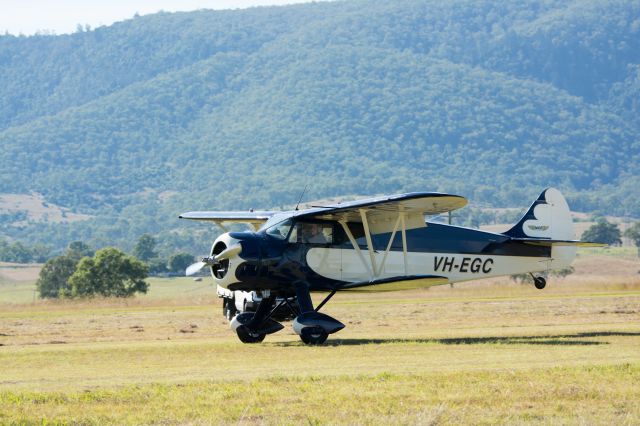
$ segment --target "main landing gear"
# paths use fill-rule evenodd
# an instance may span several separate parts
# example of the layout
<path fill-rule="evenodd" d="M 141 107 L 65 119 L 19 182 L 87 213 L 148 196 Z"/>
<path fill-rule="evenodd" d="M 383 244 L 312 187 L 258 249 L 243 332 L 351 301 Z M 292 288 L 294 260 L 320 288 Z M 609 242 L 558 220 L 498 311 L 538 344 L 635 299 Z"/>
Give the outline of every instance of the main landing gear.
<path fill-rule="evenodd" d="M 338 332 L 344 328 L 344 324 L 328 315 L 317 312 L 337 293 L 334 289 L 314 310 L 309 287 L 304 283 L 300 283 L 296 285 L 296 295 L 300 309 L 300 313 L 293 321 L 293 330 L 299 336 L 302 341 L 308 345 L 320 345 L 324 343 L 329 335 Z"/>
<path fill-rule="evenodd" d="M 298 302 L 300 309 L 300 314 L 294 319 L 293 326 L 294 332 L 299 335 L 304 344 L 315 345 L 323 344 L 330 334 L 337 332 L 345 327 L 341 322 L 327 315 L 317 312 L 335 295 L 336 290 L 333 291 L 314 309 L 310 294 L 308 285 L 305 283 L 298 283 L 295 288 Z"/>
<path fill-rule="evenodd" d="M 531 277 L 533 278 L 535 287 L 540 290 L 545 288 L 546 284 L 546 279 L 543 277 L 536 277 L 532 274 L 530 272 Z"/>
<path fill-rule="evenodd" d="M 274 333 L 284 328 L 284 326 L 270 317 L 277 308 L 271 309 L 275 298 L 273 295 L 262 299 L 257 308 L 256 313 L 248 312 L 242 313 L 234 317 L 230 324 L 231 328 L 236 332 L 240 340 L 244 343 L 259 343 L 263 341 L 266 335 Z"/>
<path fill-rule="evenodd" d="M 307 283 L 301 283 L 295 287 L 299 310 L 294 308 L 286 297 L 276 304 L 275 296 L 266 297 L 261 300 L 255 313 L 251 312 L 244 312 L 234 317 L 229 325 L 237 334 L 239 339 L 244 343 L 258 343 L 263 341 L 267 334 L 271 334 L 283 329 L 283 325 L 271 318 L 275 311 L 286 305 L 295 316 L 293 323 L 293 329 L 305 344 L 312 345 L 323 344 L 327 339 L 329 334 L 335 333 L 345 327 L 341 322 L 325 314 L 318 312 L 333 296 L 337 291 L 333 291 L 314 309 Z"/>

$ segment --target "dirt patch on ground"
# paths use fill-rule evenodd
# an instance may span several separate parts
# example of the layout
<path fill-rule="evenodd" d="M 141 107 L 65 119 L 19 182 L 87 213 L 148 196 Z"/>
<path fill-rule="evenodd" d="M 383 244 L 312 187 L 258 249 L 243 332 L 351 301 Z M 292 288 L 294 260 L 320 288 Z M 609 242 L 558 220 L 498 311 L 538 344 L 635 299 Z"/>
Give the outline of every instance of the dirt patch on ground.
<path fill-rule="evenodd" d="M 0 194 L 0 214 L 9 214 L 24 213 L 26 216 L 25 220 L 14 222 L 14 225 L 20 225 L 25 224 L 27 220 L 52 223 L 66 223 L 91 219 L 91 216 L 83 214 L 73 213 L 70 209 L 46 202 L 43 196 L 39 194 Z"/>
<path fill-rule="evenodd" d="M 0 281 L 21 282 L 30 281 L 35 282 L 38 278 L 39 273 L 42 268 L 42 264 L 17 264 L 4 262 L 0 262 Z"/>

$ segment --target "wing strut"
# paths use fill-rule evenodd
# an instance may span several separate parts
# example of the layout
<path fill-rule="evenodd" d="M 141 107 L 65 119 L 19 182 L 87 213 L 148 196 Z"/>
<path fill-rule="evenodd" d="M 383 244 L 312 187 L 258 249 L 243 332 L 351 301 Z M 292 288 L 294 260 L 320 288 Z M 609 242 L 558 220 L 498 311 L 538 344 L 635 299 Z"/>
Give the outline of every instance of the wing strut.
<path fill-rule="evenodd" d="M 340 220 L 339 222 L 343 228 L 346 234 L 365 268 L 369 272 L 370 280 L 374 278 L 373 272 L 371 270 L 365 259 L 359 246 L 356 241 L 347 225 L 346 220 Z"/>
<path fill-rule="evenodd" d="M 229 232 L 229 229 L 225 226 L 223 225 L 222 221 L 218 220 L 214 220 L 214 223 L 219 227 L 225 232 Z"/>
<path fill-rule="evenodd" d="M 377 276 L 380 276 L 384 267 L 386 263 L 387 256 L 390 250 L 396 234 L 399 226 L 401 223 L 401 216 L 399 215 L 394 226 L 394 228 L 391 235 L 387 246 L 381 263 L 380 268 L 377 273 Z M 406 274 L 406 267 L 405 269 L 405 276 Z"/>
<path fill-rule="evenodd" d="M 408 275 L 408 256 L 406 234 L 405 212 L 401 211 L 399 212 L 392 232 L 388 243 L 383 255 L 379 268 L 376 261 L 376 253 L 374 249 L 367 217 L 366 213 L 366 209 L 358 209 L 362 220 L 368 252 L 370 258 L 370 262 L 366 261 L 364 256 L 352 233 L 347 224 L 346 220 L 340 220 L 339 222 L 356 252 L 361 262 L 367 271 L 371 280 L 379 279 L 381 276 L 398 229 L 400 229 L 402 234 L 403 256 L 405 275 Z"/>
<path fill-rule="evenodd" d="M 359 212 L 362 219 L 367 245 L 368 250 L 371 262 L 371 269 L 373 272 L 373 278 L 378 278 L 378 273 L 376 265 L 374 249 L 372 242 L 371 235 L 369 227 L 365 209 L 359 209 Z"/>
<path fill-rule="evenodd" d="M 406 230 L 405 215 L 403 211 L 402 210 L 399 214 L 401 221 L 401 222 L 403 253 L 404 269 L 405 275 L 408 275 L 408 256 L 407 251 Z"/>

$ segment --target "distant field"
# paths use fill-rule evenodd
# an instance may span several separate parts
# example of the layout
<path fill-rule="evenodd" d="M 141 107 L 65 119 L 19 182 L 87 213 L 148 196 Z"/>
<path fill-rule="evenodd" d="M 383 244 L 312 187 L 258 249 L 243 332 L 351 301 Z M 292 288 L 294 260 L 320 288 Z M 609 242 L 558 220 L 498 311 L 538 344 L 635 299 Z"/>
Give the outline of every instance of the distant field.
<path fill-rule="evenodd" d="M 229 329 L 210 281 L 195 282 L 189 279 L 151 280 L 151 293 L 135 299 L 55 302 L 33 301 L 33 282 L 2 279 L 0 294 L 0 423 L 41 423 L 53 422 L 95 424 L 160 423 L 164 424 L 253 423 L 442 424 L 497 423 L 639 424 L 640 412 L 640 261 L 623 253 L 615 256 L 583 251 L 576 262 L 576 273 L 564 280 L 552 280 L 543 292 L 505 279 L 405 292 L 368 294 L 338 294 L 323 311 L 343 321 L 348 328 L 331 337 L 325 347 L 304 347 L 286 323 L 286 329 L 258 345 L 242 345 Z"/>
<path fill-rule="evenodd" d="M 8 214 L 23 213 L 26 215 L 26 219 L 37 222 L 64 223 L 87 220 L 92 217 L 88 215 L 70 212 L 70 209 L 46 202 L 43 196 L 39 194 L 0 194 L 0 213 Z M 13 225 L 18 226 L 27 224 L 27 220 L 20 222 L 14 222 Z"/>
<path fill-rule="evenodd" d="M 566 279 L 557 281 L 559 287 L 550 286 L 547 290 L 555 291 L 561 288 L 571 288 L 595 281 L 599 283 L 597 288 L 602 289 L 606 287 L 616 286 L 636 274 L 640 277 L 640 260 L 637 256 L 637 249 L 633 247 L 608 247 L 604 248 L 584 248 L 579 250 L 578 257 L 574 263 L 577 272 Z M 25 265 L 0 262 L 0 305 L 7 304 L 47 303 L 36 299 L 35 285 L 41 265 Z M 215 288 L 211 280 L 206 276 L 200 283 L 186 277 L 169 279 L 163 278 L 149 278 L 150 290 L 148 294 L 129 300 L 128 303 L 145 303 L 150 300 L 167 299 L 188 299 L 191 304 L 194 298 L 215 297 Z M 501 278 L 461 284 L 456 286 L 470 290 L 480 286 L 485 293 L 487 284 L 500 287 L 500 291 L 504 291 L 506 287 L 515 287 L 514 283 L 509 278 Z M 434 293 L 442 290 L 437 287 L 430 290 Z M 209 303 L 211 299 L 207 299 L 203 303 Z"/>

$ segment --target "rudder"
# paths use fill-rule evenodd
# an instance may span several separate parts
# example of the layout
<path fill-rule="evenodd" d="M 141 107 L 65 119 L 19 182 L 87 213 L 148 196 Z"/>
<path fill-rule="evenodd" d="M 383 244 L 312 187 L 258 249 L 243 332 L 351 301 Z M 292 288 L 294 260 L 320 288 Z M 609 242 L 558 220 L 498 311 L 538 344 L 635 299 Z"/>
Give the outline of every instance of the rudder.
<path fill-rule="evenodd" d="M 528 210 L 514 226 L 503 234 L 515 238 L 534 238 L 560 240 L 572 240 L 574 237 L 573 223 L 568 205 L 563 195 L 556 188 L 546 188 L 533 203 Z"/>

